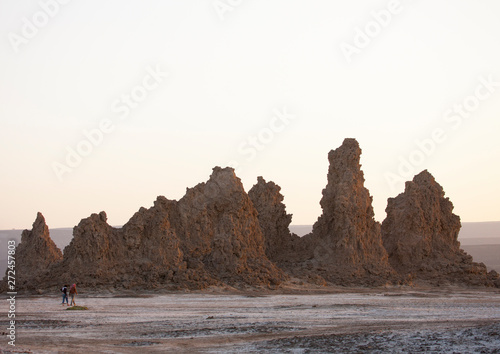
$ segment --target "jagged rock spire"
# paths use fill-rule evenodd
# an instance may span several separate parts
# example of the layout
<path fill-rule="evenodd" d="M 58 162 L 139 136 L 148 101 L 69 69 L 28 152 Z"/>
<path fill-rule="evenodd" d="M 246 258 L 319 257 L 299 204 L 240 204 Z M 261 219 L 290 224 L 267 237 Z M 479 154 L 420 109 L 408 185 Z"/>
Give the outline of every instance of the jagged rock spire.
<path fill-rule="evenodd" d="M 328 182 L 320 202 L 323 212 L 314 225 L 311 241 L 314 245 L 314 260 L 321 269 L 327 269 L 322 276 L 333 281 L 347 282 L 372 276 L 384 278 L 390 277 L 393 272 L 388 263 L 388 257 L 382 243 L 380 224 L 374 220 L 374 214 L 372 204 L 372 198 L 364 185 L 364 178 L 360 163 L 361 150 L 358 143 L 355 139 L 347 138 L 340 147 L 328 153 L 329 166 L 327 178 Z"/>
<path fill-rule="evenodd" d="M 289 232 L 289 226 L 292 220 L 292 214 L 287 214 L 285 205 L 283 202 L 284 197 L 280 192 L 282 188 L 273 182 L 266 182 L 264 178 L 259 175 L 257 184 L 252 187 L 248 194 L 258 212 L 258 218 L 265 240 L 265 248 L 266 254 L 270 260 L 278 263 L 289 260 L 291 251 L 299 238 Z"/>
<path fill-rule="evenodd" d="M 63 257 L 60 249 L 58 248 L 50 237 L 49 229 L 42 214 L 39 211 L 33 225 L 32 230 L 24 230 L 22 233 L 21 241 L 17 247 L 16 252 L 16 286 L 20 289 L 29 289 L 33 290 L 37 288 L 38 278 L 49 271 L 50 266 L 61 261 Z"/>
<path fill-rule="evenodd" d="M 460 244 L 457 239 L 461 227 L 460 218 L 453 213 L 453 203 L 446 197 L 443 189 L 428 171 L 424 170 L 414 177 L 413 181 L 406 182 L 405 191 L 395 198 L 389 198 L 386 210 L 387 216 L 382 225 L 383 243 L 388 252 L 391 265 L 401 274 L 409 276 L 418 280 L 424 280 L 437 285 L 449 283 L 459 283 L 473 285 L 493 285 L 499 281 L 496 273 L 487 274 L 487 270 L 483 263 L 479 264 L 472 261 L 472 257 L 460 249 Z"/>

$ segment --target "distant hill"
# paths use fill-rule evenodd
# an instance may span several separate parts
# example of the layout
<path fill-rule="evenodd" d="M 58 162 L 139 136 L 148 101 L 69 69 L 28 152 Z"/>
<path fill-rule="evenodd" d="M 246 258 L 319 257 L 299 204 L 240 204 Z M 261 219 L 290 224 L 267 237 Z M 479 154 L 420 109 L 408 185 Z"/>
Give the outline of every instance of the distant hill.
<path fill-rule="evenodd" d="M 500 244 L 500 221 L 496 222 L 466 222 L 462 223 L 462 227 L 459 236 L 459 240 L 463 246 L 468 245 L 477 245 L 496 244 Z"/>
<path fill-rule="evenodd" d="M 463 222 L 462 225 L 459 236 L 459 241 L 463 244 L 469 244 L 473 245 L 478 244 L 483 244 L 483 241 L 486 240 L 493 244 L 500 244 L 500 220 L 495 222 Z M 312 225 L 290 225 L 290 231 L 300 236 L 303 236 L 312 231 Z"/>
<path fill-rule="evenodd" d="M 311 232 L 313 228 L 313 226 L 311 225 L 290 225 L 290 230 L 291 232 L 296 234 L 301 237 Z"/>
<path fill-rule="evenodd" d="M 476 262 L 483 262 L 490 269 L 494 269 L 500 273 L 500 221 L 495 222 L 463 222 L 459 236 L 459 240 L 463 249 L 472 256 Z M 7 240 L 16 240 L 16 244 L 20 242 L 22 230 L 0 230 L 0 242 L 1 246 L 0 261 L 0 266 L 2 278 L 7 265 Z M 55 228 L 50 230 L 50 236 L 57 246 L 62 250 L 70 243 L 72 236 L 73 228 Z M 304 236 L 312 231 L 312 225 L 290 225 L 290 231 L 300 236 Z"/>
<path fill-rule="evenodd" d="M 495 270 L 500 273 L 500 244 L 491 244 L 489 245 L 462 245 L 462 249 L 472 256 L 475 261 L 484 263 L 488 268 L 488 270 Z"/>

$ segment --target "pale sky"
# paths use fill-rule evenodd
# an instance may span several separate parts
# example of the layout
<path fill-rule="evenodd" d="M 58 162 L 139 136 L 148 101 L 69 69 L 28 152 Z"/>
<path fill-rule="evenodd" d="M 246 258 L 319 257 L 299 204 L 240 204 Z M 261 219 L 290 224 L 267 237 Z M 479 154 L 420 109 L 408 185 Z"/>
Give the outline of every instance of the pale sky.
<path fill-rule="evenodd" d="M 123 225 L 141 206 L 150 207 L 158 195 L 180 200 L 187 188 L 208 180 L 214 166 L 235 165 L 247 192 L 260 176 L 281 186 L 288 212 L 293 214 L 292 224 L 313 224 L 321 213 L 319 202 L 326 180 L 328 151 L 341 145 L 345 137 L 357 138 L 363 151 L 361 162 L 368 188 L 373 196 L 376 220 L 383 221 L 388 198 L 403 192 L 405 182 L 425 168 L 433 174 L 455 206 L 455 212 L 464 221 L 500 221 L 500 136 L 500 2 L 495 0 L 399 1 L 255 0 L 154 1 L 0 0 L 0 144 L 1 174 L 0 229 L 30 228 L 38 210 L 45 215 L 49 227 L 71 227 L 92 213 L 106 210 L 111 225 Z"/>

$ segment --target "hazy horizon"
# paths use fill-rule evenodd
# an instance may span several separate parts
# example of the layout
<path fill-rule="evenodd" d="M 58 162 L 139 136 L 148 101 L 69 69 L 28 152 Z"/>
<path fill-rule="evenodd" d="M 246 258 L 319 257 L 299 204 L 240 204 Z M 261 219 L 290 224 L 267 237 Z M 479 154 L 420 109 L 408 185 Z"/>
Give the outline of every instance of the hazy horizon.
<path fill-rule="evenodd" d="M 485 238 L 500 238 L 500 221 L 487 221 L 485 222 L 462 222 L 462 226 L 460 230 L 460 236 L 467 238 L 472 238 L 476 237 Z M 302 236 L 312 231 L 313 225 L 298 225 L 290 224 L 289 227 L 290 231 L 300 236 Z M 49 232 L 61 230 L 71 230 L 77 225 L 62 227 L 51 227 L 46 220 Z M 21 229 L 0 229 L 0 232 L 9 232 L 31 230 L 32 226 Z M 110 225 L 115 228 L 122 228 L 124 225 Z M 474 235 L 478 233 L 481 235 Z"/>
<path fill-rule="evenodd" d="M 493 224 L 500 224 L 500 220 L 498 221 L 494 221 L 472 222 L 468 222 L 462 221 L 462 230 L 465 224 L 466 225 L 479 224 L 483 225 L 488 224 L 488 225 Z M 310 225 L 304 224 L 300 225 L 296 224 L 290 224 L 289 229 L 296 228 L 311 228 L 312 230 L 313 224 L 308 224 Z M 33 229 L 32 228 L 31 224 L 29 227 L 22 228 L 16 229 L 18 228 L 6 229 L 0 229 L 0 233 L 2 231 L 23 231 L 27 229 L 29 230 Z M 78 225 L 76 224 L 72 226 L 56 227 L 53 228 L 48 225 L 49 229 L 49 231 L 55 229 L 53 230 L 73 229 L 73 228 Z M 110 225 L 115 228 L 119 228 L 123 227 L 123 225 Z M 500 237 L 500 233 L 498 236 Z M 498 225 L 493 225 L 496 226 Z M 298 235 L 301 236 L 303 235 Z"/>
<path fill-rule="evenodd" d="M 140 207 L 149 208 L 159 194 L 178 201 L 188 189 L 208 179 L 214 166 L 234 166 L 247 192 L 260 176 L 279 184 L 294 225 L 312 225 L 321 213 L 320 202 L 328 168 L 327 152 L 340 146 L 345 137 L 356 138 L 363 152 L 361 162 L 366 186 L 372 194 L 376 220 L 383 221 L 388 198 L 397 196 L 413 176 L 426 168 L 443 187 L 463 222 L 500 220 L 500 164 L 500 119 L 500 49 L 497 44 L 500 36 L 499 2 L 488 0 L 479 3 L 464 0 L 439 2 L 379 1 L 341 2 L 322 0 L 311 1 L 237 2 L 215 1 L 147 2 L 41 0 L 18 2 L 0 2 L 0 77 L 0 147 L 3 169 L 0 178 L 2 189 L 0 229 L 30 229 L 38 211 L 42 212 L 51 228 L 70 227 L 94 212 L 106 211 L 110 225 L 124 225 Z"/>

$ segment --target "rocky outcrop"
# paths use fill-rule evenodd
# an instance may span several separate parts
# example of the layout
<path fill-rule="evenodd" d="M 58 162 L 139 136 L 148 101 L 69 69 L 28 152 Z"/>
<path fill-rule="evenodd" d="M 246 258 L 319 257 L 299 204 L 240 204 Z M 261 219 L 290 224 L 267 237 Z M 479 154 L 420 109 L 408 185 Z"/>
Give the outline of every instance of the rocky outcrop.
<path fill-rule="evenodd" d="M 413 181 L 407 182 L 403 193 L 394 198 L 389 199 L 386 211 L 387 216 L 382 225 L 383 243 L 389 255 L 389 260 L 394 269 L 399 273 L 417 280 L 423 280 L 435 285 L 454 283 L 473 285 L 493 285 L 499 280 L 496 272 L 488 273 L 485 264 L 472 262 L 472 257 L 460 249 L 460 244 L 457 239 L 461 227 L 460 218 L 453 213 L 453 205 L 449 199 L 445 197 L 443 189 L 429 172 L 426 170 L 414 177 Z"/>
<path fill-rule="evenodd" d="M 61 261 L 63 257 L 61 250 L 55 244 L 50 237 L 49 229 L 46 224 L 44 216 L 39 212 L 33 225 L 32 230 L 24 230 L 21 237 L 21 241 L 16 249 L 15 260 L 15 273 L 16 289 L 22 289 L 33 290 L 37 289 L 39 278 L 47 276 L 49 267 Z"/>
<path fill-rule="evenodd" d="M 268 258 L 279 265 L 290 262 L 292 255 L 296 250 L 297 244 L 301 241 L 298 236 L 290 233 L 289 228 L 292 219 L 292 215 L 286 213 L 286 207 L 283 203 L 284 196 L 280 192 L 282 188 L 273 182 L 266 182 L 263 177 L 258 177 L 258 182 L 250 190 L 248 194 L 253 204 L 258 212 L 258 219 L 265 241 L 265 251 Z"/>
<path fill-rule="evenodd" d="M 122 233 L 118 230 L 110 226 L 107 222 L 107 216 L 105 212 L 97 214 L 93 214 L 89 217 L 81 220 L 79 224 L 73 229 L 73 238 L 68 246 L 65 247 L 63 260 L 52 269 L 55 278 L 64 283 L 70 284 L 75 282 L 85 286 L 97 286 L 114 285 L 119 277 L 119 274 L 126 270 L 124 266 L 127 261 L 124 254 Z"/>
<path fill-rule="evenodd" d="M 216 167 L 209 181 L 188 190 L 186 194 L 178 203 L 178 217 L 174 227 L 179 234 L 182 241 L 182 247 L 188 267 L 196 269 L 201 269 L 211 277 L 230 284 L 240 283 L 256 285 L 278 285 L 285 276 L 266 256 L 264 249 L 264 240 L 257 217 L 258 213 L 244 189 L 239 178 L 235 176 L 233 169 Z"/>
<path fill-rule="evenodd" d="M 54 266 L 51 272 L 59 283 L 71 283 L 75 282 L 86 288 L 101 288 L 152 289 L 160 287 L 181 288 L 190 287 L 181 282 L 179 278 L 174 278 L 174 274 L 183 268 L 182 256 L 179 240 L 171 228 L 169 222 L 169 205 L 175 205 L 176 201 L 169 201 L 163 197 L 159 197 L 151 209 L 141 208 L 129 221 L 123 228 L 113 228 L 107 222 L 107 216 L 104 211 L 82 220 L 73 230 L 73 239 L 64 251 L 64 258 L 60 263 Z M 47 279 L 45 281 L 54 287 L 53 280 Z"/>
<path fill-rule="evenodd" d="M 445 196 L 442 188 L 426 170 L 407 183 L 405 192 L 389 201 L 386 220 L 381 225 L 375 221 L 371 197 L 364 185 L 364 178 L 360 163 L 361 150 L 356 139 L 345 139 L 342 145 L 328 154 L 329 166 L 326 185 L 320 203 L 323 211 L 309 235 L 299 237 L 290 233 L 291 214 L 287 214 L 280 186 L 259 176 L 257 184 L 247 194 L 232 168 L 215 167 L 208 181 L 187 190 L 185 196 L 178 201 L 159 196 L 150 209 L 142 208 L 121 228 L 109 226 L 105 211 L 82 220 L 73 230 L 73 238 L 62 254 L 52 241 L 43 216 L 39 213 L 31 231 L 24 231 L 16 253 L 17 290 L 36 291 L 43 288 L 54 291 L 64 284 L 77 283 L 83 288 L 154 289 L 202 289 L 209 286 L 262 287 L 273 288 L 288 278 L 318 284 L 369 286 L 412 281 L 423 281 L 437 285 L 452 283 L 471 285 L 500 286 L 496 272 L 487 273 L 484 265 L 473 262 L 471 257 L 461 250 L 457 238 L 461 221 L 453 212 L 453 205 Z M 0 287 L 6 290 L 5 277 Z"/>
<path fill-rule="evenodd" d="M 93 214 L 79 223 L 74 229 L 72 242 L 65 248 L 63 260 L 52 266 L 46 275 L 38 280 L 38 285 L 44 287 L 54 287 L 58 284 L 75 282 L 86 288 L 118 288 L 151 289 L 157 288 L 180 289 L 200 289 L 211 285 L 260 286 L 269 287 L 278 285 L 286 276 L 265 256 L 264 239 L 259 224 L 256 210 L 233 169 L 216 167 L 208 182 L 187 190 L 186 194 L 180 201 L 173 201 L 160 196 L 150 209 L 141 208 L 122 228 L 113 228 L 107 222 L 106 213 Z"/>
<path fill-rule="evenodd" d="M 372 198 L 364 185 L 364 178 L 360 163 L 361 150 L 358 143 L 355 139 L 345 139 L 341 147 L 328 153 L 329 167 L 327 178 L 328 182 L 320 202 L 323 212 L 314 225 L 312 234 L 304 236 L 304 242 L 308 243 L 310 262 L 309 267 L 317 270 L 318 275 L 335 284 L 383 284 L 393 277 L 394 273 L 388 262 L 388 257 L 382 243 L 380 224 L 374 220 L 374 214 L 372 206 Z"/>
<path fill-rule="evenodd" d="M 129 260 L 126 267 L 127 271 L 120 276 L 119 283 L 126 288 L 135 288 L 139 287 L 146 288 L 164 287 L 183 288 L 193 288 L 193 284 L 187 284 L 184 276 L 186 265 L 181 247 L 181 241 L 170 223 L 177 213 L 177 202 L 159 195 L 151 209 L 141 208 L 122 228 L 125 257 Z M 197 286 L 203 288 L 209 284 L 201 283 Z M 141 274 L 140 278 L 134 275 Z"/>
<path fill-rule="evenodd" d="M 186 191 L 186 195 L 179 201 L 172 201 L 160 196 L 151 210 L 141 209 L 123 228 L 127 245 L 133 251 L 131 255 L 134 265 L 141 261 L 132 255 L 140 253 L 145 267 L 153 267 L 158 275 L 156 283 L 172 284 L 176 287 L 185 288 L 202 288 L 212 285 L 230 284 L 235 285 L 270 286 L 279 284 L 284 278 L 284 274 L 264 255 L 263 236 L 258 223 L 257 212 L 243 188 L 241 182 L 235 175 L 233 169 L 216 167 L 208 182 L 200 184 Z"/>

